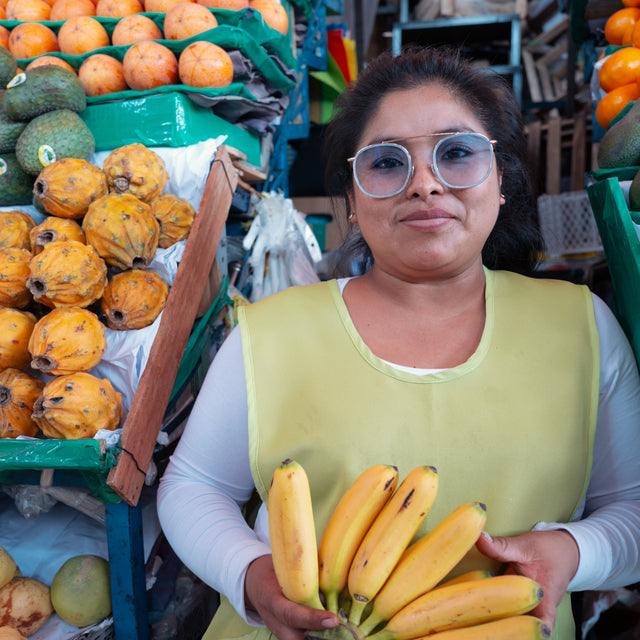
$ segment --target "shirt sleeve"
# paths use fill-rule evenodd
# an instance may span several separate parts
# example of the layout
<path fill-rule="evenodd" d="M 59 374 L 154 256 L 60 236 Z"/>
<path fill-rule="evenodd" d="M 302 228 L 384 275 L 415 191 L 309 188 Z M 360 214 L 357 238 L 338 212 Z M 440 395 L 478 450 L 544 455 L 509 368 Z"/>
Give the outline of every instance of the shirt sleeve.
<path fill-rule="evenodd" d="M 212 588 L 226 596 L 232 605 L 249 624 L 263 625 L 254 612 L 246 612 L 244 600 L 244 579 L 248 565 L 257 557 L 270 553 L 269 545 L 246 522 L 241 509 L 251 496 L 254 486 L 249 463 L 246 392 L 240 333 L 237 326 L 224 341 L 208 371 L 182 435 L 159 484 L 157 501 L 158 515 L 165 536 L 178 556 L 190 570 Z"/>
<path fill-rule="evenodd" d="M 599 335 L 601 364 L 599 404 L 592 473 L 585 498 L 571 523 L 538 523 L 533 530 L 566 529 L 578 543 L 580 554 L 579 568 L 569 585 L 569 591 L 594 590 L 607 590 L 629 585 L 640 580 L 640 460 L 640 378 L 634 354 L 629 342 L 613 314 L 604 302 L 594 294 L 595 316 Z"/>

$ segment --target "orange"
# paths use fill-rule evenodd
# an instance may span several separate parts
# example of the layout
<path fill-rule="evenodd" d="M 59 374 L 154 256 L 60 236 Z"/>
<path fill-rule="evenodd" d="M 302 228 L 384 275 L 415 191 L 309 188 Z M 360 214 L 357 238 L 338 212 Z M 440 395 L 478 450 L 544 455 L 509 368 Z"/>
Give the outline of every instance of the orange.
<path fill-rule="evenodd" d="M 253 8 L 260 13 L 267 25 L 279 32 L 286 35 L 288 31 L 289 21 L 287 12 L 281 4 L 276 0 L 249 0 L 249 6 Z"/>
<path fill-rule="evenodd" d="M 9 29 L 1 25 L 0 26 L 0 46 L 8 50 L 9 48 L 9 41 L 10 33 Z"/>
<path fill-rule="evenodd" d="M 37 22 L 24 22 L 16 25 L 11 31 L 9 39 L 9 51 L 18 59 L 26 59 L 53 52 L 59 51 L 58 41 L 55 32 L 45 25 Z"/>
<path fill-rule="evenodd" d="M 605 129 L 609 128 L 610 123 L 624 108 L 628 103 L 637 100 L 640 96 L 640 90 L 637 81 L 629 84 L 618 87 L 610 91 L 601 99 L 596 108 L 595 114 L 598 124 Z"/>
<path fill-rule="evenodd" d="M 599 71 L 599 82 L 602 89 L 607 92 L 617 87 L 634 82 L 640 78 L 640 49 L 632 46 L 628 46 L 617 50 L 605 59 Z"/>
<path fill-rule="evenodd" d="M 37 58 L 30 62 L 26 67 L 27 70 L 35 67 L 49 65 L 55 65 L 60 66 L 67 69 L 71 71 L 75 74 L 77 70 L 71 65 L 63 59 L 59 57 L 51 55 L 45 55 Z"/>
<path fill-rule="evenodd" d="M 612 45 L 621 45 L 624 34 L 630 23 L 636 23 L 640 18 L 640 7 L 626 7 L 613 13 L 606 21 L 604 29 L 605 37 L 608 43 Z"/>
<path fill-rule="evenodd" d="M 201 88 L 210 87 L 222 88 L 230 85 L 233 79 L 233 65 L 229 54 L 221 47 L 207 41 L 195 41 L 183 50 L 179 58 L 179 76 L 182 83 L 189 86 Z"/>
<path fill-rule="evenodd" d="M 56 0 L 55 4 L 51 7 L 50 21 L 63 21 L 69 18 L 77 16 L 95 16 L 95 6 L 91 0 Z"/>
<path fill-rule="evenodd" d="M 626 7 L 640 7 L 640 0 L 622 0 L 622 4 Z"/>
<path fill-rule="evenodd" d="M 8 20 L 26 21 L 45 21 L 49 20 L 51 8 L 49 4 L 43 0 L 9 0 L 5 8 L 6 14 Z"/>
<path fill-rule="evenodd" d="M 198 4 L 202 5 L 209 8 L 216 8 L 234 10 L 240 10 L 249 7 L 249 0 L 196 0 Z"/>
<path fill-rule="evenodd" d="M 173 52 L 167 47 L 155 41 L 148 40 L 135 43 L 129 47 L 122 60 L 124 77 L 129 87 L 134 90 L 141 91 L 152 89 L 160 86 L 176 84 L 178 80 L 178 62 Z"/>
<path fill-rule="evenodd" d="M 149 17 L 139 14 L 131 14 L 120 19 L 113 30 L 111 37 L 111 43 L 115 46 L 122 46 L 129 45 L 144 40 L 159 40 L 163 38 L 163 34 L 155 22 Z"/>
<path fill-rule="evenodd" d="M 204 32 L 218 26 L 217 20 L 212 12 L 207 8 L 199 4 L 188 2 L 180 2 L 166 13 L 163 25 L 164 32 L 166 40 L 182 40 Z"/>
<path fill-rule="evenodd" d="M 181 2 L 188 2 L 195 3 L 195 0 L 145 0 L 145 12 L 167 13 L 171 9 Z"/>
<path fill-rule="evenodd" d="M 76 16 L 66 20 L 59 29 L 58 34 L 58 41 L 61 52 L 67 55 L 82 55 L 103 47 L 110 46 L 109 36 L 105 28 L 96 18 L 88 16 Z"/>
<path fill-rule="evenodd" d="M 96 17 L 120 18 L 129 15 L 144 12 L 143 4 L 138 0 L 99 0 L 96 6 Z"/>
<path fill-rule="evenodd" d="M 84 60 L 78 71 L 78 75 L 87 96 L 98 96 L 128 90 L 128 86 L 126 83 L 121 62 L 115 58 L 105 54 L 97 53 L 91 55 Z"/>

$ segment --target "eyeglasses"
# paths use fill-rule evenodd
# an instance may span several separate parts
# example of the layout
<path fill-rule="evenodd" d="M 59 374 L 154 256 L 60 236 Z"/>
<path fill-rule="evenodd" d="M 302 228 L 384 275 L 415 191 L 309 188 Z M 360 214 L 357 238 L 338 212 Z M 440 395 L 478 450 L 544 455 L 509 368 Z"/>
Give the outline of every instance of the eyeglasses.
<path fill-rule="evenodd" d="M 354 157 L 347 159 L 352 165 L 356 183 L 362 192 L 371 197 L 378 198 L 390 197 L 401 193 L 406 187 L 413 175 L 415 166 L 410 153 L 401 143 L 416 138 L 443 136 L 433 148 L 431 168 L 441 183 L 450 188 L 457 189 L 469 188 L 481 184 L 490 174 L 493 164 L 495 140 L 490 140 L 482 134 L 470 132 L 448 132 L 408 138 L 397 141 L 392 140 L 367 146 L 359 150 Z"/>

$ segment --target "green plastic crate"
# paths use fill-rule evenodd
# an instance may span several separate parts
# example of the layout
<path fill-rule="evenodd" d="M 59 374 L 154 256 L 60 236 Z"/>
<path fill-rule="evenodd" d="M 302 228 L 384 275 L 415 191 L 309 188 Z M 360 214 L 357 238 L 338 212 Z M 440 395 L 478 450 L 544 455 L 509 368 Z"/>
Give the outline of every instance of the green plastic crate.
<path fill-rule="evenodd" d="M 587 191 L 598 227 L 611 277 L 615 303 L 615 312 L 633 347 L 636 359 L 640 364 L 640 241 L 638 237 L 638 228 L 634 223 L 633 216 L 628 207 L 617 177 L 608 177 L 587 187 Z"/>

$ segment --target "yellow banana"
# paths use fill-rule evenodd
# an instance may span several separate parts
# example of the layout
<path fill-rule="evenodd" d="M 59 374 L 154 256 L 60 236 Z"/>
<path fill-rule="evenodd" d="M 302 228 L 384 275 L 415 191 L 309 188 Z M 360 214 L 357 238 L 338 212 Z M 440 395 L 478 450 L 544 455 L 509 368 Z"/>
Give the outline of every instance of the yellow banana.
<path fill-rule="evenodd" d="M 438 484 L 438 476 L 435 468 L 428 466 L 420 466 L 413 469 L 402 482 L 394 494 L 380 512 L 365 536 L 354 557 L 348 576 L 348 589 L 352 599 L 349 615 L 349 622 L 358 625 L 367 604 L 378 592 L 392 571 L 401 556 L 411 541 L 435 500 Z"/>
<path fill-rule="evenodd" d="M 436 588 L 438 588 L 467 581 L 479 580 L 496 575 L 492 571 L 480 569 L 476 570 L 472 570 L 445 581 L 438 584 Z"/>
<path fill-rule="evenodd" d="M 287 459 L 274 471 L 268 497 L 268 519 L 272 556 L 276 576 L 284 594 L 291 601 L 318 609 L 323 609 L 319 596 L 318 567 L 318 554 L 314 521 L 308 477 L 302 466 L 294 460 Z"/>
<path fill-rule="evenodd" d="M 398 471 L 395 466 L 380 464 L 369 467 L 361 474 L 343 495 L 336 506 L 322 536 L 318 552 L 319 576 L 320 591 L 324 594 L 327 609 L 337 614 L 339 609 L 338 599 L 340 594 L 346 586 L 349 569 L 358 547 L 375 518 L 394 492 L 398 479 Z"/>
<path fill-rule="evenodd" d="M 429 635 L 418 640 L 475 640 L 548 640 L 552 634 L 551 629 L 540 619 L 532 616 L 524 615 L 517 615 L 482 624 L 459 629 L 451 630 Z"/>
<path fill-rule="evenodd" d="M 411 602 L 393 616 L 382 629 L 368 636 L 368 640 L 411 640 L 446 630 L 475 625 L 510 616 L 524 614 L 537 606 L 543 597 L 542 590 L 537 582 L 520 575 L 502 575 L 475 581 L 464 582 L 432 590 Z"/>
<path fill-rule="evenodd" d="M 452 512 L 430 532 L 408 547 L 401 557 L 388 579 L 373 600 L 371 613 L 359 626 L 362 632 L 367 635 L 382 622 L 389 619 L 404 606 L 437 585 L 458 563 L 477 540 L 486 522 L 486 506 L 478 502 L 471 502 L 460 506 Z"/>

